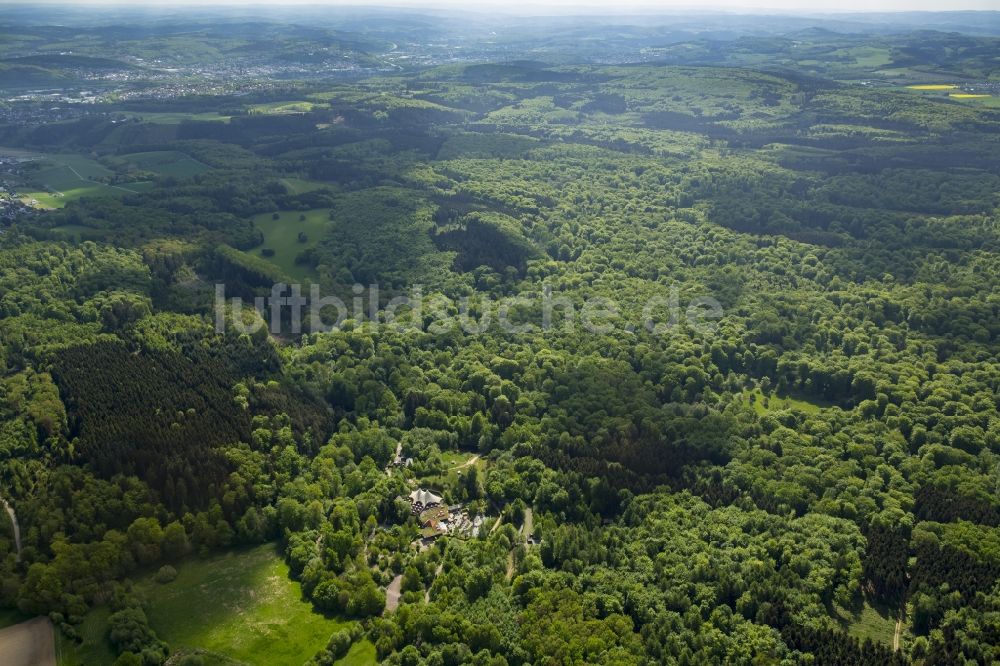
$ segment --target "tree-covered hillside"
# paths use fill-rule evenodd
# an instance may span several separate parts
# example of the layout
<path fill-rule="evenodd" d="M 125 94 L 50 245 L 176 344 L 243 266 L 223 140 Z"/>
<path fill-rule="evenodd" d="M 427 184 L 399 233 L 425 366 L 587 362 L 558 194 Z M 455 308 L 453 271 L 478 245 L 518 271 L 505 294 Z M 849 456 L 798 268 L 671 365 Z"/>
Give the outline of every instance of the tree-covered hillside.
<path fill-rule="evenodd" d="M 188 90 L 160 97 L 142 83 L 95 102 L 92 112 L 56 119 L 9 100 L 0 131 L 6 217 L 0 218 L 0 492 L 16 513 L 21 543 L 0 529 L 0 606 L 54 620 L 65 664 L 111 655 L 121 664 L 226 663 L 247 651 L 181 642 L 155 585 L 196 578 L 194 561 L 272 541 L 331 635 L 312 663 L 463 664 L 985 664 L 1000 661 L 1000 108 L 971 90 L 997 90 L 996 39 L 986 36 L 808 32 L 729 39 L 703 52 L 690 41 L 671 43 L 651 62 L 606 58 L 606 43 L 584 58 L 560 49 L 547 61 L 510 47 L 514 57 L 387 66 L 379 32 L 337 34 L 337 52 L 373 68 L 347 77 L 322 72 L 326 51 L 309 77 L 259 72 L 260 88 Z M 195 64 L 267 50 L 267 62 L 298 63 L 332 35 L 273 25 L 259 35 L 243 26 L 154 35 Z M 264 305 L 275 283 L 292 283 L 345 303 L 339 327 Z M 64 30 L 51 27 L 31 60 L 0 66 L 56 70 L 73 80 L 81 63 L 41 58 Z M 125 38 L 106 34 L 124 60 L 149 56 Z M 75 37 L 93 50 L 95 27 Z M 810 55 L 786 59 L 792 41 Z"/>

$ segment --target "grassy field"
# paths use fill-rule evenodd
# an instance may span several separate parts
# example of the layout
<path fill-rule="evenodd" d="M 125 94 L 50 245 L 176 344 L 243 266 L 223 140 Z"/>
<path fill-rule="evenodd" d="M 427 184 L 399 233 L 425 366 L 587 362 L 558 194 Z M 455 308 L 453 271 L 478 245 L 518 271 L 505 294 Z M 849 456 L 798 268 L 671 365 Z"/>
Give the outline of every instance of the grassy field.
<path fill-rule="evenodd" d="M 752 405 L 757 414 L 762 416 L 770 412 L 786 410 L 797 410 L 809 414 L 817 413 L 822 409 L 827 406 L 818 401 L 809 401 L 789 396 L 779 396 L 775 394 L 764 396 L 760 389 L 756 388 L 752 391 L 744 392 L 743 400 Z"/>
<path fill-rule="evenodd" d="M 229 122 L 232 116 L 227 116 L 221 115 L 215 112 L 197 113 L 179 112 L 125 112 L 124 115 L 131 118 L 139 118 L 144 122 L 160 124 L 179 124 L 185 121 L 218 122 Z"/>
<path fill-rule="evenodd" d="M 301 252 L 316 245 L 325 235 L 330 225 L 329 209 L 318 209 L 303 212 L 295 211 L 282 211 L 276 220 L 271 213 L 258 215 L 253 219 L 255 226 L 261 230 L 264 236 L 264 244 L 254 252 L 275 265 L 291 278 L 305 280 L 313 276 L 310 266 L 296 264 L 295 259 Z M 265 257 L 261 254 L 263 249 L 274 250 L 274 256 Z M 307 240 L 303 242 L 298 241 L 300 232 L 305 234 Z M 305 220 L 300 220 L 300 215 L 304 216 Z"/>
<path fill-rule="evenodd" d="M 65 638 L 61 632 L 56 631 L 56 657 L 58 666 L 88 666 L 92 664 L 112 664 L 116 657 L 114 649 L 107 636 L 107 622 L 110 615 L 110 609 L 106 607 L 97 607 L 87 614 L 83 622 L 77 629 L 83 643 L 79 645 Z"/>
<path fill-rule="evenodd" d="M 21 192 L 21 201 L 26 204 L 34 206 L 37 208 L 48 209 L 62 208 L 66 202 L 56 195 L 41 191 L 35 191 L 33 192 Z"/>
<path fill-rule="evenodd" d="M 212 169 L 209 166 L 179 151 L 152 151 L 124 155 L 119 158 L 124 165 L 130 165 L 142 170 L 152 172 L 162 176 L 169 176 L 179 178 L 188 178 Z"/>
<path fill-rule="evenodd" d="M 290 579 L 288 567 L 271 544 L 251 549 L 223 554 L 204 560 L 191 560 L 178 568 L 178 577 L 171 584 L 158 584 L 148 577 L 136 586 L 150 601 L 148 615 L 152 628 L 175 650 L 199 650 L 249 664 L 302 664 L 324 646 L 332 633 L 341 627 L 341 623 L 314 612 L 311 605 L 302 599 L 300 585 Z"/>
<path fill-rule="evenodd" d="M 831 53 L 831 56 L 853 58 L 857 66 L 873 68 L 887 66 L 893 62 L 890 50 L 887 48 L 882 48 L 866 46 L 854 47 L 839 49 Z"/>
<path fill-rule="evenodd" d="M 39 189 L 22 188 L 18 190 L 24 200 L 36 200 L 39 205 L 46 208 L 61 208 L 69 202 L 84 196 L 118 196 L 142 191 L 151 185 L 147 183 L 131 183 L 115 186 L 97 182 L 93 179 L 114 176 L 113 172 L 94 160 L 78 154 L 48 154 L 41 160 L 42 168 L 27 177 Z"/>
<path fill-rule="evenodd" d="M 836 614 L 835 618 L 848 633 L 862 641 L 867 639 L 892 647 L 898 610 L 884 607 L 877 607 L 865 600 L 861 609 L 857 611 L 851 612 L 839 607 L 835 609 Z M 906 627 L 904 622 L 903 632 L 904 636 Z"/>
<path fill-rule="evenodd" d="M 465 451 L 456 451 L 450 450 L 441 452 L 441 459 L 445 466 L 449 468 L 464 465 L 470 461 L 476 454 Z"/>
<path fill-rule="evenodd" d="M 52 209 L 61 208 L 71 201 L 86 196 L 120 196 L 147 191 L 153 186 L 152 182 L 145 181 L 124 184 L 117 187 L 98 184 L 92 184 L 67 191 L 50 192 L 41 190 L 33 191 L 18 190 L 21 200 L 30 205 L 45 209 Z"/>
<path fill-rule="evenodd" d="M 149 574 L 136 582 L 136 592 L 148 600 L 147 617 L 158 636 L 169 644 L 173 655 L 199 654 L 206 664 L 303 664 L 325 645 L 331 635 L 344 625 L 339 621 L 315 612 L 310 603 L 303 600 L 299 583 L 290 579 L 288 567 L 271 543 L 260 546 L 216 555 L 206 559 L 190 559 L 177 566 L 178 577 L 170 583 L 160 585 Z M 57 640 L 58 664 L 65 666 L 113 663 L 112 649 L 106 638 L 108 608 L 97 608 L 88 615 L 81 629 L 85 644 L 79 647 L 64 639 Z M 358 642 L 342 663 L 358 666 L 375 663 L 373 645 Z"/>
<path fill-rule="evenodd" d="M 423 486 L 440 490 L 457 487 L 463 475 L 474 465 L 477 469 L 480 478 L 485 478 L 487 460 L 478 457 L 475 453 L 455 451 L 446 451 L 441 454 L 444 470 L 441 474 L 431 474 L 420 477 L 420 481 Z M 475 463 L 468 464 L 475 458 Z"/>
<path fill-rule="evenodd" d="M 335 662 L 335 666 L 368 666 L 377 663 L 375 645 L 367 639 L 362 639 L 353 644 L 347 654 L 342 658 Z"/>
<path fill-rule="evenodd" d="M 286 101 L 266 103 L 257 105 L 250 107 L 250 113 L 272 115 L 295 114 L 306 113 L 312 111 L 315 107 L 324 105 L 302 100 Z"/>
<path fill-rule="evenodd" d="M 23 148 L 3 146 L 0 146 L 0 156 L 27 159 L 35 159 L 43 157 L 43 155 L 35 151 Z"/>
<path fill-rule="evenodd" d="M 291 194 L 297 195 L 326 187 L 330 187 L 330 184 L 322 182 L 303 179 L 299 178 L 290 177 L 280 179 L 281 183 L 286 186 Z"/>
<path fill-rule="evenodd" d="M 78 156 L 54 156 L 45 160 L 52 163 L 29 176 L 35 181 L 50 189 L 62 192 L 68 197 L 75 191 L 83 189 L 98 189 L 106 186 L 94 182 L 93 178 L 113 176 L 112 172 L 95 162 L 89 161 L 85 162 Z"/>
<path fill-rule="evenodd" d="M 70 180 L 74 179 L 79 180 L 80 178 L 89 179 L 114 175 L 113 172 L 94 160 L 85 156 L 77 154 L 54 154 L 45 156 L 45 161 L 53 163 L 53 168 L 67 169 L 76 173 Z"/>
<path fill-rule="evenodd" d="M 991 97 L 975 100 L 972 102 L 978 104 L 991 108 L 1000 108 L 1000 97 L 994 96 L 989 96 Z"/>

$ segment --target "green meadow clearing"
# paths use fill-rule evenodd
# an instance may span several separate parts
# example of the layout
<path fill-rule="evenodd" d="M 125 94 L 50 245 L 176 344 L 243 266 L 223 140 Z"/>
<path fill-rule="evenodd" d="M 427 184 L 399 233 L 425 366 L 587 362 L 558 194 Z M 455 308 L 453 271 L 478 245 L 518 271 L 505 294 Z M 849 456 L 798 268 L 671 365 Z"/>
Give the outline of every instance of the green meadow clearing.
<path fill-rule="evenodd" d="M 271 213 L 257 215 L 253 219 L 254 224 L 264 235 L 264 244 L 253 252 L 280 268 L 290 278 L 306 280 L 314 274 L 308 265 L 296 264 L 295 259 L 301 252 L 316 245 L 325 235 L 330 225 L 329 209 L 317 209 L 308 211 L 280 211 L 276 220 Z M 265 249 L 274 251 L 273 256 L 266 257 L 262 254 Z M 305 243 L 299 240 L 299 233 L 305 233 Z M 299 216 L 305 216 L 302 221 Z"/>
<path fill-rule="evenodd" d="M 462 451 L 445 451 L 440 454 L 443 468 L 440 473 L 421 476 L 419 480 L 422 486 L 439 491 L 449 488 L 454 488 L 458 486 L 463 476 L 468 473 L 470 468 L 475 466 L 481 479 L 485 477 L 488 462 L 474 453 Z"/>
<path fill-rule="evenodd" d="M 111 613 L 107 606 L 99 606 L 90 611 L 77 629 L 82 642 L 78 644 L 64 636 L 62 632 L 56 631 L 56 657 L 58 666 L 88 666 L 92 664 L 110 664 L 114 662 L 116 655 L 113 647 L 108 638 L 108 619 Z"/>
<path fill-rule="evenodd" d="M 151 151 L 123 155 L 117 160 L 125 166 L 130 166 L 162 176 L 166 176 L 178 178 L 189 178 L 212 169 L 209 166 L 180 151 Z"/>
<path fill-rule="evenodd" d="M 83 155 L 75 154 L 52 154 L 45 156 L 44 161 L 52 164 L 47 168 L 43 168 L 39 173 L 39 178 L 44 173 L 46 178 L 56 179 L 63 178 L 67 182 L 83 179 L 90 179 L 113 176 L 113 172 L 96 161 Z M 46 172 L 55 172 L 50 175 Z M 72 174 L 67 176 L 66 172 Z"/>
<path fill-rule="evenodd" d="M 288 566 L 272 544 L 218 554 L 206 559 L 189 559 L 176 566 L 178 577 L 167 584 L 156 583 L 151 574 L 138 579 L 135 586 L 137 593 L 147 600 L 146 612 L 151 626 L 160 638 L 169 644 L 172 655 L 198 654 L 208 664 L 291 664 L 303 664 L 325 646 L 331 634 L 344 626 L 343 622 L 315 612 L 308 601 L 303 600 L 299 583 L 290 579 Z M 85 642 L 80 647 L 60 637 L 57 647 L 60 666 L 68 666 L 111 663 L 115 659 L 106 635 L 108 608 L 100 606 L 90 613 L 80 630 Z M 345 664 L 374 664 L 374 647 L 361 640 L 345 658 Z"/>
<path fill-rule="evenodd" d="M 346 655 L 341 659 L 335 662 L 335 666 L 368 666 L 377 663 L 377 655 L 375 646 L 369 639 L 361 639 L 353 644 Z"/>
<path fill-rule="evenodd" d="M 39 208 L 48 209 L 62 208 L 66 203 L 57 195 L 42 191 L 24 192 L 20 192 L 22 202 L 33 205 Z"/>
<path fill-rule="evenodd" d="M 158 584 L 150 577 L 139 583 L 138 588 L 150 601 L 148 615 L 152 628 L 175 649 L 200 649 L 249 664 L 299 664 L 305 662 L 324 646 L 332 633 L 343 624 L 315 612 L 309 602 L 303 600 L 299 583 L 290 580 L 288 567 L 273 545 L 267 544 L 252 549 L 219 555 L 206 560 L 193 560 L 178 568 L 177 579 L 167 584 Z"/>
<path fill-rule="evenodd" d="M 109 185 L 93 180 L 115 176 L 113 172 L 96 161 L 85 156 L 74 154 L 51 154 L 41 159 L 41 168 L 28 176 L 31 184 L 38 189 L 20 188 L 19 192 L 25 200 L 35 200 L 42 206 L 48 208 L 61 208 L 69 202 L 85 196 L 119 196 L 144 191 L 152 185 L 147 182 L 140 182 L 117 185 Z"/>
<path fill-rule="evenodd" d="M 867 598 L 859 611 L 849 611 L 839 606 L 835 606 L 835 618 L 845 631 L 861 641 L 869 640 L 889 646 L 893 645 L 898 610 L 881 605 L 873 605 Z M 906 636 L 907 622 L 901 628 L 901 639 Z"/>
<path fill-rule="evenodd" d="M 324 188 L 331 188 L 330 184 L 319 181 L 315 181 L 294 177 L 280 178 L 280 181 L 288 190 L 292 194 L 296 195 Z"/>
<path fill-rule="evenodd" d="M 229 122 L 232 116 L 222 115 L 216 112 L 206 112 L 202 113 L 186 112 L 125 112 L 124 115 L 131 118 L 138 118 L 145 122 L 150 123 L 174 125 L 187 121 L 214 122 Z"/>
<path fill-rule="evenodd" d="M 891 64 L 893 60 L 890 49 L 870 46 L 859 46 L 839 49 L 832 52 L 830 55 L 845 58 L 852 58 L 857 66 L 870 68 L 883 67 Z"/>
<path fill-rule="evenodd" d="M 789 396 L 779 396 L 773 393 L 765 396 L 758 387 L 751 391 L 744 392 L 743 399 L 751 404 L 755 412 L 762 416 L 774 411 L 795 410 L 808 414 L 816 414 L 827 406 L 818 401 L 808 401 Z"/>
<path fill-rule="evenodd" d="M 280 115 L 287 114 L 298 114 L 311 112 L 314 108 L 324 106 L 324 105 L 302 100 L 284 101 L 264 103 L 252 106 L 248 111 L 252 114 Z"/>

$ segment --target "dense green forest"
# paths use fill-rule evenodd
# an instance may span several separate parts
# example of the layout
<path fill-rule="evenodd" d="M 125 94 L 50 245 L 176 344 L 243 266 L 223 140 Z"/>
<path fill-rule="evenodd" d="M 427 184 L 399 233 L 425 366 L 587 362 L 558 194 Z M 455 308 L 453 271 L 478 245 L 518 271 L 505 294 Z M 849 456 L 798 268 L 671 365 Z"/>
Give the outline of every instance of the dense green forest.
<path fill-rule="evenodd" d="M 273 542 L 311 606 L 338 623 L 311 663 L 464 664 L 986 664 L 1000 661 L 1000 110 L 958 86 L 1000 86 L 997 38 L 954 34 L 854 36 L 818 31 L 656 52 L 661 62 L 608 62 L 604 55 L 415 65 L 339 79 L 286 79 L 256 92 L 103 101 L 97 112 L 51 122 L 2 116 L 0 154 L 20 158 L 1 175 L 8 189 L 33 203 L 0 223 L 0 495 L 15 510 L 22 544 L 0 529 L 0 605 L 16 616 L 48 615 L 67 654 L 101 643 L 118 664 L 237 663 L 186 650 L 158 634 L 146 576 L 170 580 L 197 559 Z M 287 308 L 254 330 L 250 305 L 279 282 L 300 284 L 354 305 L 334 330 L 293 324 Z M 170 58 L 212 59 L 255 46 L 241 30 L 222 38 L 210 31 L 168 42 Z M 426 488 L 476 527 L 439 535 L 408 496 Z M 344 34 L 335 52 L 377 64 L 383 37 Z M 15 65 L 71 79 L 96 63 L 35 58 Z M 667 315 L 701 299 L 719 306 L 710 326 Z M 583 326 L 574 318 L 595 302 L 615 304 L 607 326 Z M 407 305 L 392 326 L 385 310 L 416 287 L 426 300 L 423 312 Z M 799 43 L 823 68 L 786 60 L 790 40 Z M 150 55 L 119 37 L 110 59 Z M 889 81 L 858 83 L 864 69 L 890 68 Z M 287 26 L 269 33 L 270 44 L 290 40 Z M 4 59 L 0 77 L 20 77 Z"/>

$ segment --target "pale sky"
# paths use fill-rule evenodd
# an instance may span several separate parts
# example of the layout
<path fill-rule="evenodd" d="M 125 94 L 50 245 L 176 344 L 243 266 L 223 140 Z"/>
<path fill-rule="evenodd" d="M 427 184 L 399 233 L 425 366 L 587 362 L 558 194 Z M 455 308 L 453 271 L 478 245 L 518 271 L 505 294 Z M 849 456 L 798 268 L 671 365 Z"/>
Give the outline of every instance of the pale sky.
<path fill-rule="evenodd" d="M 770 10 L 802 14 L 841 12 L 955 11 L 964 10 L 1000 10 L 1000 0 L 712 0 L 700 3 L 686 0 L 480 0 L 471 2 L 466 0 L 201 0 L 43 0 L 0 0 L 0 4 L 30 4 L 93 5 L 150 8 L 159 6 L 165 8 L 192 5 L 204 8 L 214 5 L 237 6 L 266 6 L 273 8 L 296 5 L 335 6 L 367 6 L 419 8 L 454 8 L 466 11 L 496 11 L 513 14 L 576 13 L 605 13 L 609 14 L 671 12 L 679 10 L 700 11 L 760 12 Z"/>

